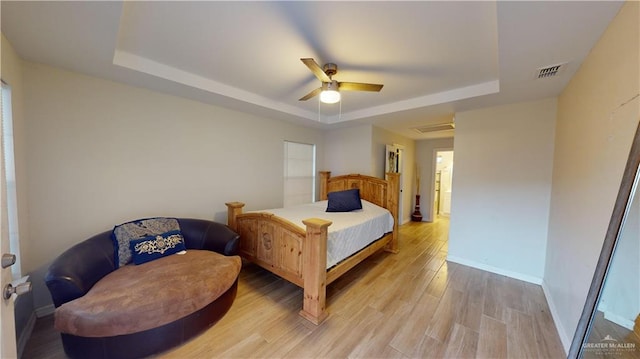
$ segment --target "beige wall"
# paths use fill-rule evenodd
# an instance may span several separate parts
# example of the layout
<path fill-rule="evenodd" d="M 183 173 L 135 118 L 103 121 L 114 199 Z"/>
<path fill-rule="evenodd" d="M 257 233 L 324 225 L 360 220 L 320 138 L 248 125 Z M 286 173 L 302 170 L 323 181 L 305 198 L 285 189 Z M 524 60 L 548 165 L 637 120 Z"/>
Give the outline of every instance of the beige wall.
<path fill-rule="evenodd" d="M 98 230 L 111 228 L 114 224 L 134 218 L 158 215 L 190 216 L 225 220 L 225 201 L 236 200 L 245 201 L 249 210 L 282 205 L 283 171 L 282 152 L 283 140 L 317 144 L 319 157 L 323 152 L 322 131 L 305 128 L 280 121 L 261 118 L 200 103 L 32 63 L 25 63 L 25 76 L 29 146 L 28 156 L 32 243 L 39 250 L 28 258 L 33 267 L 41 265 L 65 247 Z M 318 168 L 324 166 L 320 157 Z"/>
<path fill-rule="evenodd" d="M 544 286 L 546 294 L 563 342 L 567 348 L 576 328 L 601 248 L 634 132 L 638 123 L 638 98 L 621 108 L 621 104 L 639 94 L 640 37 L 639 32 L 640 2 L 627 2 L 602 36 L 558 99 L 558 106 L 552 192 Z"/>
<path fill-rule="evenodd" d="M 555 119 L 556 115 L 556 98 L 456 113 L 456 132 L 454 142 L 455 152 L 448 260 L 540 284 L 543 276 L 546 251 L 547 229 L 550 202 Z"/>
<path fill-rule="evenodd" d="M 40 273 L 49 262 L 67 248 L 93 234 L 110 229 L 116 224 L 133 219 L 152 216 L 194 217 L 226 221 L 225 202 L 238 200 L 247 203 L 247 210 L 282 206 L 283 197 L 283 140 L 317 144 L 318 168 L 324 168 L 324 152 L 323 131 L 306 128 L 281 121 L 258 117 L 205 104 L 37 64 L 24 62 L 24 74 L 28 148 L 30 242 L 31 248 L 24 258 L 26 269 Z M 36 308 L 44 305 L 40 293 L 36 298 Z"/>
<path fill-rule="evenodd" d="M 434 212 L 435 190 L 435 177 L 434 175 L 436 167 L 434 150 L 454 150 L 454 138 L 442 138 L 440 139 L 435 139 L 421 140 L 416 142 L 416 160 L 420 173 L 421 213 L 423 217 L 423 221 L 433 221 Z M 455 152 L 454 154 L 454 165 L 455 163 Z M 454 171 L 455 173 L 455 164 Z"/>
<path fill-rule="evenodd" d="M 325 136 L 325 155 L 326 163 L 331 165 L 325 169 L 330 170 L 333 175 L 341 175 L 355 173 L 370 175 L 374 175 L 371 166 L 371 149 L 373 126 L 369 125 L 359 125 L 349 127 L 334 129 L 326 131 Z"/>
<path fill-rule="evenodd" d="M 14 139 L 14 148 L 16 179 L 16 186 L 18 206 L 20 249 L 21 254 L 28 253 L 30 248 L 29 237 L 27 195 L 26 148 L 27 144 L 25 131 L 23 89 L 22 61 L 3 34 L 1 37 L 1 78 L 11 87 L 12 97 L 12 112 Z M 25 267 L 23 261 L 19 260 L 16 264 L 21 266 L 23 272 L 25 272 Z"/>

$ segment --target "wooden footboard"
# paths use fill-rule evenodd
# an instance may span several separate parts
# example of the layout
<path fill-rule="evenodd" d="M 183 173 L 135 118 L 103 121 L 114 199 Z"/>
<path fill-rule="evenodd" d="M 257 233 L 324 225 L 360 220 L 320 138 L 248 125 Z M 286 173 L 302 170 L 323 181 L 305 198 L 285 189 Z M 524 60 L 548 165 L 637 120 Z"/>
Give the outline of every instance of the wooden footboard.
<path fill-rule="evenodd" d="M 327 231 L 332 222 L 317 218 L 303 220 L 306 229 L 270 213 L 243 213 L 244 202 L 228 202 L 228 225 L 240 235 L 240 256 L 255 263 L 292 283 L 304 288 L 302 316 L 315 324 L 319 324 L 327 317 L 326 304 L 326 286 L 373 253 L 383 248 L 388 251 L 397 252 L 397 222 L 399 186 L 399 175 L 394 173 L 387 174 L 388 181 L 361 175 L 350 175 L 330 178 L 330 172 L 321 172 L 321 199 L 326 199 L 328 192 L 353 188 L 359 188 L 363 199 L 389 209 L 394 218 L 394 230 L 377 241 L 327 271 Z"/>

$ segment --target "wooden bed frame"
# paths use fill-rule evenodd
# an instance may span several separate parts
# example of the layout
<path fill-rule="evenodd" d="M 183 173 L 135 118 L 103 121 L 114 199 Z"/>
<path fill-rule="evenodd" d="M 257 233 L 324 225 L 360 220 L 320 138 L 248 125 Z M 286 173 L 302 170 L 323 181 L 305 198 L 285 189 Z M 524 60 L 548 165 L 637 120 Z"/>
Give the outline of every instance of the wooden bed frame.
<path fill-rule="evenodd" d="M 327 271 L 327 230 L 332 222 L 317 218 L 303 220 L 306 229 L 270 213 L 241 213 L 245 203 L 237 202 L 226 203 L 228 210 L 228 225 L 240 235 L 240 256 L 295 284 L 304 289 L 303 306 L 300 315 L 315 324 L 319 324 L 327 317 L 326 304 L 326 286 L 331 283 L 359 263 L 382 248 L 390 252 L 397 253 L 398 249 L 397 235 L 398 217 L 399 173 L 386 173 L 387 180 L 356 174 L 345 175 L 331 178 L 329 172 L 320 172 L 321 181 L 320 200 L 326 200 L 329 192 L 358 188 L 362 199 L 366 200 L 389 210 L 394 218 L 393 231 L 331 268 Z"/>

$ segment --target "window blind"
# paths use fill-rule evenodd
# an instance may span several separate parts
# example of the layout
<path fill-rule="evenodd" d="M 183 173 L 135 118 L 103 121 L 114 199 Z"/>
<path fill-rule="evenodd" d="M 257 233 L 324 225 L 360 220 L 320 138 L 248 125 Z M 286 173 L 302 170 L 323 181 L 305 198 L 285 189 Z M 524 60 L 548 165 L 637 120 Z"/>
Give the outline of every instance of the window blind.
<path fill-rule="evenodd" d="M 315 145 L 285 141 L 284 144 L 284 207 L 300 204 L 309 203 L 315 201 Z"/>

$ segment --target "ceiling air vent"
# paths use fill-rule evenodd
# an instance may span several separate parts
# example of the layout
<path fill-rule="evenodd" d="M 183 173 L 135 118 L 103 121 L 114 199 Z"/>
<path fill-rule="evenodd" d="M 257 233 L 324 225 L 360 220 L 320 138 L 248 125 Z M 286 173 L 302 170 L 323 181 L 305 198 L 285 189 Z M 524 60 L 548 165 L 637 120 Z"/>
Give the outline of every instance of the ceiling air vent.
<path fill-rule="evenodd" d="M 412 128 L 416 131 L 422 134 L 441 131 L 449 130 L 453 130 L 455 127 L 454 123 L 446 123 L 442 124 L 433 124 Z"/>
<path fill-rule="evenodd" d="M 537 69 L 535 77 L 539 79 L 553 77 L 559 74 L 564 68 L 566 64 L 567 63 L 561 63 L 563 64 L 552 65 Z"/>

